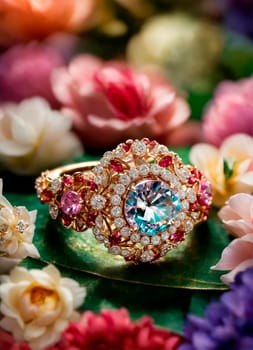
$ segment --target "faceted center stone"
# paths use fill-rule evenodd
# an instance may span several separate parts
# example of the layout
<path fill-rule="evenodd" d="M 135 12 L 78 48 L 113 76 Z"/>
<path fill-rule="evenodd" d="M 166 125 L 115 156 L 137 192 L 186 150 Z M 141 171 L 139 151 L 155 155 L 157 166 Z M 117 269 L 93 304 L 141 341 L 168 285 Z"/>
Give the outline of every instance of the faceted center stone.
<path fill-rule="evenodd" d="M 128 193 L 125 202 L 124 210 L 126 219 L 130 225 L 136 227 L 139 232 L 145 233 L 150 236 L 154 235 L 159 232 L 166 230 L 170 225 L 172 220 L 180 210 L 180 199 L 172 191 L 166 183 L 158 180 L 144 180 L 135 185 Z"/>

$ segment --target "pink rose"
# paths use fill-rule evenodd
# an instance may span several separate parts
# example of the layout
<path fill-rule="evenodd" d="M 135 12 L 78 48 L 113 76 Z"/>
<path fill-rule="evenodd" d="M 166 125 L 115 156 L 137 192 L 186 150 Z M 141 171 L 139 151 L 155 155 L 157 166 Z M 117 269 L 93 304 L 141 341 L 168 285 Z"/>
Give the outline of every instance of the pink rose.
<path fill-rule="evenodd" d="M 226 205 L 219 210 L 218 215 L 224 225 L 225 228 L 235 236 L 240 237 L 250 233 L 253 234 L 253 196 L 249 194 L 245 193 L 240 193 L 234 195 L 230 197 Z"/>
<path fill-rule="evenodd" d="M 47 350 L 93 350 L 97 349 L 124 350 L 176 350 L 182 341 L 181 337 L 164 329 L 159 329 L 154 327 L 151 318 L 145 317 L 138 322 L 132 322 L 129 317 L 127 310 L 123 308 L 118 310 L 104 310 L 98 315 L 88 311 L 83 314 L 78 322 L 70 324 L 68 328 L 64 331 L 60 342 Z"/>
<path fill-rule="evenodd" d="M 205 140 L 210 143 L 219 146 L 227 136 L 237 133 L 245 133 L 253 136 L 253 77 L 235 82 L 226 81 L 221 83 L 217 88 L 213 99 L 209 105 L 205 113 L 203 123 L 203 129 Z"/>
<path fill-rule="evenodd" d="M 55 68 L 64 64 L 63 57 L 55 50 L 51 47 L 44 45 L 40 45 L 36 43 L 31 43 L 33 44 L 15 46 L 4 53 L 0 57 L 0 102 L 19 102 L 27 98 L 35 96 L 39 96 L 43 97 L 54 107 L 59 105 L 52 91 L 50 80 L 51 73 Z"/>
<path fill-rule="evenodd" d="M 108 149 L 129 138 L 140 138 L 144 137 L 155 138 L 161 142 L 175 128 L 182 124 L 189 116 L 189 106 L 183 98 L 177 95 L 173 87 L 158 74 L 136 71 L 125 63 L 105 62 L 93 56 L 87 55 L 80 55 L 72 60 L 68 68 L 58 68 L 53 74 L 52 83 L 55 95 L 63 104 L 65 112 L 71 114 L 74 120 L 74 127 L 86 147 L 96 149 Z"/>

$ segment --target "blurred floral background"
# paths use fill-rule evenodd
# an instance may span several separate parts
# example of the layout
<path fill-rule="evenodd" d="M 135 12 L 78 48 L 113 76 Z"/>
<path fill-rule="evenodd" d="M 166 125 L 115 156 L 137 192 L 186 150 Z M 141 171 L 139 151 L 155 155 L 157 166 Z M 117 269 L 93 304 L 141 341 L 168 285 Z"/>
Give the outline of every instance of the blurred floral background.
<path fill-rule="evenodd" d="M 53 349 L 112 349 L 249 350 L 253 348 L 253 315 L 247 312 L 252 305 L 253 227 L 252 223 L 253 187 L 253 0 L 60 0 L 1 0 L 0 5 L 0 169 L 1 183 L 0 206 L 0 259 L 2 276 L 0 314 L 0 349 L 43 349 L 49 346 Z M 150 311 L 148 302 L 138 313 L 127 306 L 128 302 L 97 302 L 105 297 L 93 291 L 94 301 L 88 286 L 97 281 L 81 282 L 83 278 L 62 277 L 56 267 L 39 265 L 36 259 L 54 264 L 63 261 L 64 252 L 57 251 L 58 258 L 44 259 L 50 249 L 43 243 L 39 232 L 45 231 L 45 215 L 35 195 L 34 180 L 43 170 L 74 161 L 99 158 L 105 152 L 130 138 L 139 139 L 148 137 L 176 150 L 205 174 L 213 187 L 213 208 L 208 225 L 200 229 L 216 237 L 220 243 L 200 243 L 206 248 L 210 244 L 211 258 L 206 258 L 208 269 L 225 271 L 216 290 L 209 285 L 207 295 L 199 286 L 184 299 L 193 300 L 187 306 L 179 302 L 176 310 L 171 308 L 173 303 L 166 306 L 166 315 Z M 182 325 L 188 311 L 203 315 L 203 310 L 210 301 L 220 297 L 226 283 L 231 290 L 208 306 L 204 318 L 189 315 L 187 326 Z M 144 314 L 153 316 L 156 323 L 165 328 L 156 328 L 149 316 L 137 321 L 130 318 Z M 76 310 L 81 306 L 84 311 L 79 322 Z M 175 316 L 175 322 L 164 321 L 169 313 Z M 84 302 L 87 282 L 88 307 Z M 64 262 L 64 266 L 71 267 L 71 262 Z M 182 281 L 180 289 L 188 288 Z M 238 310 L 233 309 L 238 298 Z M 21 262 L 22 267 L 11 268 Z M 206 273 L 198 267 L 205 279 Z M 3 195 L 3 185 L 8 201 Z M 221 310 L 226 317 L 222 319 Z M 111 306 L 118 310 L 111 311 Z"/>

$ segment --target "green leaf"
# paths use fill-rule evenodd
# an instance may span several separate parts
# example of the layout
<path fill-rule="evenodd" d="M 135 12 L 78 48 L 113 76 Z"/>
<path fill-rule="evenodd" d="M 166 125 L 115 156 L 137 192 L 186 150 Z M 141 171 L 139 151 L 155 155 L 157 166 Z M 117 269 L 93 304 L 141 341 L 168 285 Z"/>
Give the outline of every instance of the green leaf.
<path fill-rule="evenodd" d="M 84 233 L 78 233 L 64 228 L 56 221 L 50 219 L 47 206 L 41 205 L 35 195 L 30 195 L 24 196 L 15 194 L 7 196 L 14 205 L 24 205 L 30 209 L 38 209 L 38 214 L 34 242 L 39 250 L 42 261 L 60 265 L 64 267 L 86 272 L 92 275 L 107 278 L 111 280 L 125 281 L 138 284 L 189 289 L 216 290 L 223 290 L 227 288 L 219 281 L 220 273 L 216 271 L 211 271 L 210 267 L 216 263 L 220 256 L 221 252 L 228 243 L 228 237 L 218 221 L 214 212 L 207 223 L 200 225 L 195 231 L 188 235 L 188 239 L 165 257 L 152 264 L 144 264 L 137 266 L 131 263 L 127 263 L 120 257 L 109 254 L 104 246 L 96 241 L 89 229 Z"/>
<path fill-rule="evenodd" d="M 224 159 L 223 162 L 223 170 L 225 177 L 226 180 L 229 180 L 232 176 L 234 172 L 234 169 L 235 161 L 230 162 L 226 159 Z"/>

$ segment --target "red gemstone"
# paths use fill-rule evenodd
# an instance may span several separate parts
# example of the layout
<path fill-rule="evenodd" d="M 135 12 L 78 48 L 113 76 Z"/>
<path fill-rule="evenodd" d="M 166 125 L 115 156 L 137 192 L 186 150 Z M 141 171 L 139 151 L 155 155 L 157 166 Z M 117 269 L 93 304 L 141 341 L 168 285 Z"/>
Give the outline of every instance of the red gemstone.
<path fill-rule="evenodd" d="M 111 160 L 110 162 L 111 166 L 112 169 L 117 172 L 123 172 L 124 169 L 123 166 L 119 161 L 115 160 Z"/>
<path fill-rule="evenodd" d="M 54 196 L 52 191 L 45 189 L 47 190 L 43 190 L 40 195 L 40 198 L 41 202 L 46 203 L 51 201 L 53 197 Z"/>
<path fill-rule="evenodd" d="M 72 221 L 70 217 L 64 214 L 62 214 L 62 222 L 64 226 L 69 227 L 70 226 Z"/>
<path fill-rule="evenodd" d="M 109 239 L 110 242 L 112 246 L 114 245 L 118 245 L 121 241 L 121 236 L 118 231 L 114 232 L 113 232 Z"/>
<path fill-rule="evenodd" d="M 175 233 L 170 235 L 170 240 L 172 241 L 179 242 L 184 240 L 184 236 L 183 232 L 178 231 L 178 232 Z"/>
<path fill-rule="evenodd" d="M 84 183 L 86 179 L 84 175 L 82 174 L 78 174 L 74 175 L 74 181 L 77 183 Z"/>
<path fill-rule="evenodd" d="M 123 146 L 123 149 L 126 151 L 124 152 L 128 152 L 131 146 L 131 143 L 125 143 Z"/>
<path fill-rule="evenodd" d="M 73 180 L 72 176 L 68 175 L 64 175 L 63 178 L 63 183 L 67 186 L 71 186 L 73 184 Z"/>
<path fill-rule="evenodd" d="M 93 226 L 95 224 L 95 220 L 97 216 L 97 214 L 93 212 L 92 212 L 88 214 L 87 219 L 87 225 L 89 226 Z"/>
<path fill-rule="evenodd" d="M 88 180 L 88 185 L 91 190 L 94 191 L 97 189 L 97 184 L 92 180 Z"/>
<path fill-rule="evenodd" d="M 159 161 L 158 165 L 159 163 L 159 167 L 160 166 L 165 168 L 172 164 L 172 157 L 170 156 L 165 156 Z"/>
<path fill-rule="evenodd" d="M 144 138 L 143 141 L 146 145 L 148 145 L 152 142 L 147 138 Z"/>

